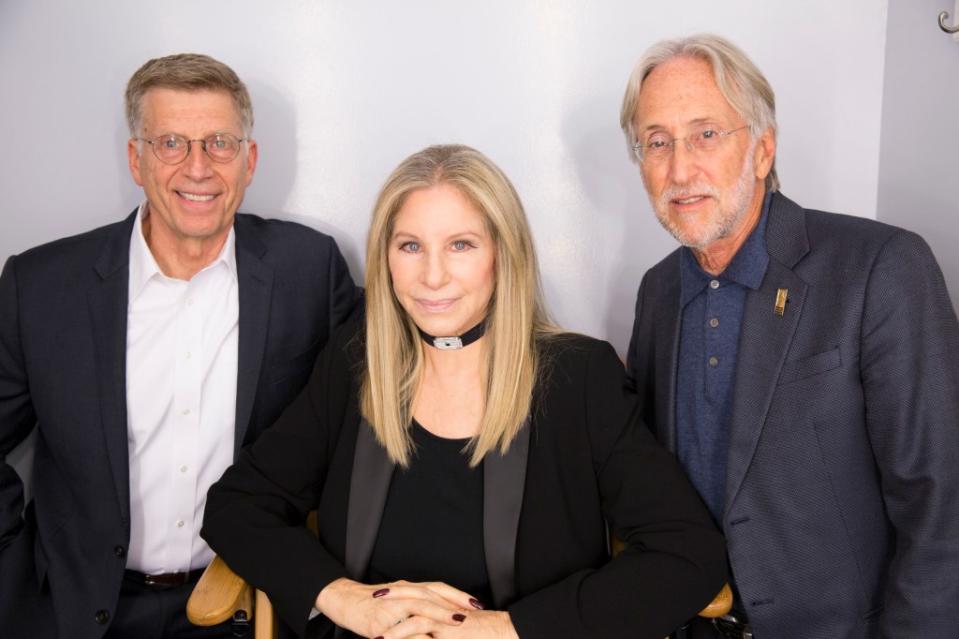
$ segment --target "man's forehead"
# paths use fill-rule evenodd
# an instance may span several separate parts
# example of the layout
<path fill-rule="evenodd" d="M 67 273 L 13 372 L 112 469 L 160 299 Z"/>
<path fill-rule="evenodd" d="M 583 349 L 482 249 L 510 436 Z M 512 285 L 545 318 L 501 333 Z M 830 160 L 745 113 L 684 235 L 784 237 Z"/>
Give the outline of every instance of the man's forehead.
<path fill-rule="evenodd" d="M 679 57 L 667 61 L 654 68 L 643 81 L 638 101 L 634 122 L 638 130 L 653 127 L 686 126 L 717 119 L 727 119 L 736 112 L 723 95 L 716 83 L 711 65 L 705 60 L 689 57 Z"/>
<path fill-rule="evenodd" d="M 204 89 L 193 90 L 163 87 L 153 87 L 144 94 L 141 102 L 144 125 L 148 126 L 167 125 L 175 123 L 192 124 L 211 124 L 219 122 L 223 125 L 240 126 L 241 118 L 231 95 L 226 90 Z"/>

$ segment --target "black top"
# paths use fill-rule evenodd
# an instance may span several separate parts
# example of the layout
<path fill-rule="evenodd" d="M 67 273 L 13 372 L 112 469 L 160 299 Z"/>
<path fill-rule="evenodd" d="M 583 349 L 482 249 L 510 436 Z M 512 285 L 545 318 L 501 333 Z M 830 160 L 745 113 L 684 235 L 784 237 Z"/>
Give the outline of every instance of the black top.
<path fill-rule="evenodd" d="M 469 468 L 469 453 L 464 451 L 470 440 L 442 438 L 431 433 L 414 420 L 411 430 L 415 451 L 409 468 L 394 470 L 369 569 L 367 583 L 384 583 L 401 579 L 412 581 L 442 581 L 462 590 L 484 602 L 491 602 L 483 539 L 483 467 Z"/>

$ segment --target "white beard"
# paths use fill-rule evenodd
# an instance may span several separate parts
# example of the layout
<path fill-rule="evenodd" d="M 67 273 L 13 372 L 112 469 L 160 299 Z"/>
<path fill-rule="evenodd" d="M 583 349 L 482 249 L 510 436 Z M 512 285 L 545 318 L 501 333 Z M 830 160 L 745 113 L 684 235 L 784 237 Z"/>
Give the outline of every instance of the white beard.
<path fill-rule="evenodd" d="M 748 210 L 756 189 L 753 155 L 758 141 L 754 140 L 746 154 L 741 172 L 732 195 L 732 201 L 726 210 L 720 209 L 716 214 L 702 221 L 693 228 L 679 224 L 669 216 L 669 201 L 699 194 L 716 198 L 720 193 L 719 189 L 710 183 L 705 183 L 669 186 L 655 201 L 651 195 L 650 200 L 659 221 L 665 229 L 683 245 L 695 249 L 702 249 L 719 239 L 727 237 L 744 217 Z"/>

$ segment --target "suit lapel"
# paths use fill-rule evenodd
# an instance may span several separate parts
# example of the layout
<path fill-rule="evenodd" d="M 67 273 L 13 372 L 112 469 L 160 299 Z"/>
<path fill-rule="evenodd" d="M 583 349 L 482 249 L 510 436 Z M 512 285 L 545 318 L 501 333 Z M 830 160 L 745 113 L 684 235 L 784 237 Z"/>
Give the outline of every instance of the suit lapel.
<path fill-rule="evenodd" d="M 373 551 L 387 497 L 394 468 L 394 464 L 389 458 L 385 449 L 377 441 L 372 427 L 365 419 L 361 419 L 358 429 L 350 485 L 348 505 L 345 552 L 345 567 L 350 579 L 363 580 Z"/>
<path fill-rule="evenodd" d="M 267 249 L 251 231 L 243 218 L 238 215 L 235 224 L 239 306 L 237 388 L 234 445 L 234 458 L 242 447 L 248 430 L 263 362 L 269 323 L 271 299 L 273 287 L 273 269 L 261 260 Z"/>
<path fill-rule="evenodd" d="M 130 240 L 136 210 L 110 236 L 93 268 L 98 277 L 87 293 L 87 297 L 93 335 L 102 430 L 122 519 L 129 525 L 129 461 L 126 395 L 126 352 L 129 285 L 129 262 Z"/>
<path fill-rule="evenodd" d="M 656 338 L 659 342 L 654 344 L 655 362 L 655 373 L 654 378 L 657 382 L 655 388 L 654 406 L 665 408 L 656 411 L 655 424 L 657 439 L 672 452 L 676 450 L 676 436 L 675 419 L 677 366 L 680 335 L 680 296 L 679 251 L 672 253 L 669 276 L 665 278 L 663 295 L 656 302 Z"/>
<path fill-rule="evenodd" d="M 809 251 L 803 210 L 785 197 L 775 194 L 771 203 L 766 233 L 766 242 L 770 260 L 767 271 L 760 288 L 747 294 L 740 337 L 730 422 L 729 456 L 726 483 L 726 512 L 730 508 L 741 486 L 761 435 L 779 376 L 802 312 L 808 286 L 791 268 Z M 788 301 L 782 317 L 775 312 L 778 289 L 788 289 Z"/>
<path fill-rule="evenodd" d="M 487 454 L 484 460 L 484 490 L 483 523 L 484 548 L 490 585 L 495 607 L 501 609 L 512 600 L 515 593 L 515 554 L 520 514 L 524 495 L 530 436 L 530 426 L 528 418 L 514 439 L 506 453 L 502 455 L 495 451 Z"/>

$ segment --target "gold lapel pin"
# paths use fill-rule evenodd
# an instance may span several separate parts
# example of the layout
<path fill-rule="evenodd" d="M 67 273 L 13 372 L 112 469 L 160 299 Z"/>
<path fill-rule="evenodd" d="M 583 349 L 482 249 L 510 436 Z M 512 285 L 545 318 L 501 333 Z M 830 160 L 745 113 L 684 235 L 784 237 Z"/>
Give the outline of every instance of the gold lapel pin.
<path fill-rule="evenodd" d="M 785 307 L 788 297 L 788 289 L 782 288 L 778 288 L 774 308 L 776 315 L 781 317 L 784 316 Z"/>

